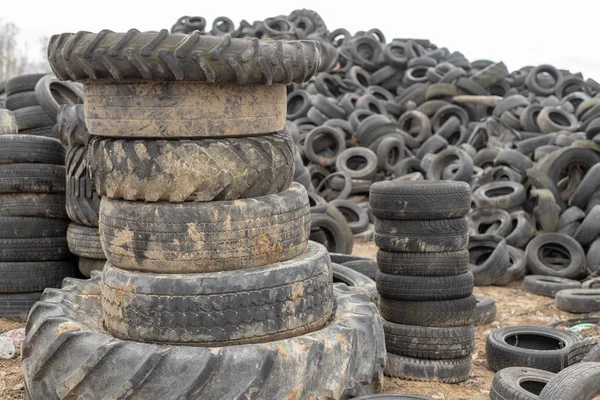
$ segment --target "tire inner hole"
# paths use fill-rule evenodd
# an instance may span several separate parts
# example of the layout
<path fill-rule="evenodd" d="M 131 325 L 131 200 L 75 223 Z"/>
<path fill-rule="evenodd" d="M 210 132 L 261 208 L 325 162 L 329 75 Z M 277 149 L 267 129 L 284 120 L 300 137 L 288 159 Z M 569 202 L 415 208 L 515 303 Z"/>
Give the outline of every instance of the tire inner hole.
<path fill-rule="evenodd" d="M 519 382 L 519 386 L 520 386 L 525 390 L 535 395 L 539 395 L 546 385 L 546 382 L 544 382 L 533 380 L 524 380 Z"/>
<path fill-rule="evenodd" d="M 364 169 L 367 165 L 368 163 L 366 159 L 364 157 L 360 156 L 351 156 L 353 157 L 349 157 L 346 163 L 347 167 L 352 170 L 356 171 Z"/>
<path fill-rule="evenodd" d="M 393 166 L 399 162 L 400 158 L 400 150 L 397 146 L 393 146 L 390 150 L 387 155 L 387 161 L 388 165 Z"/>
<path fill-rule="evenodd" d="M 470 262 L 475 265 L 480 265 L 484 263 L 490 256 L 493 253 L 494 249 L 486 246 L 476 246 L 469 249 L 470 257 Z"/>
<path fill-rule="evenodd" d="M 559 270 L 564 268 L 570 264 L 571 258 L 568 249 L 559 243 L 552 243 L 541 246 L 538 251 L 538 256 L 541 261 L 547 266 L 556 270 Z"/>
<path fill-rule="evenodd" d="M 548 336 L 535 334 L 513 334 L 505 337 L 504 341 L 509 345 L 520 348 L 536 350 L 544 350 L 548 351 L 555 350 L 559 350 L 565 347 L 565 342 L 559 339 Z"/>
<path fill-rule="evenodd" d="M 487 190 L 485 192 L 486 197 L 496 197 L 505 196 L 514 193 L 515 189 L 512 187 L 505 186 L 503 187 L 495 188 Z"/>
<path fill-rule="evenodd" d="M 553 111 L 548 114 L 549 119 L 553 122 L 561 126 L 568 127 L 571 125 L 569 119 L 565 117 L 562 113 L 555 111 Z"/>

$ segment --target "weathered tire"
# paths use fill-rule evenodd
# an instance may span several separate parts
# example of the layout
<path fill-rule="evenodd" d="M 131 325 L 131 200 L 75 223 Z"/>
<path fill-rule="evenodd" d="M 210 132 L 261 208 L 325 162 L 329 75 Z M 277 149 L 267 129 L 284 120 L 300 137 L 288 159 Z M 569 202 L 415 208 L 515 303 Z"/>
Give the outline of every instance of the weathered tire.
<path fill-rule="evenodd" d="M 539 275 L 548 275 L 571 279 L 577 279 L 585 273 L 585 254 L 580 244 L 567 235 L 554 233 L 548 233 L 537 236 L 531 240 L 527 246 L 526 251 L 526 257 L 528 269 L 534 274 Z M 543 261 L 547 259 L 539 256 L 545 246 L 551 252 L 555 252 L 563 258 L 567 258 L 568 262 L 564 264 L 558 263 L 550 263 L 551 258 Z"/>
<path fill-rule="evenodd" d="M 343 214 L 346 219 L 349 226 L 353 234 L 357 234 L 363 232 L 368 229 L 369 225 L 369 217 L 367 211 L 359 206 L 355 203 L 351 201 L 347 200 L 335 200 L 329 203 L 335 207 Z"/>
<path fill-rule="evenodd" d="M 10 164 L 0 165 L 0 193 L 60 193 L 65 191 L 65 167 L 61 165 L 20 163 L 21 164 Z"/>
<path fill-rule="evenodd" d="M 89 179 L 88 170 L 88 148 L 81 146 L 69 147 L 66 159 L 66 204 L 66 211 L 70 219 L 78 224 L 98 228 L 100 197 L 96 192 Z"/>
<path fill-rule="evenodd" d="M 566 289 L 570 289 L 581 288 L 581 283 L 575 280 L 557 277 L 541 275 L 530 275 L 525 277 L 522 284 L 522 288 L 525 292 L 554 298 L 557 292 Z"/>
<path fill-rule="evenodd" d="M 472 352 L 474 347 L 475 335 L 475 329 L 473 325 L 443 328 L 427 327 L 398 324 L 383 320 L 383 326 L 385 334 L 386 348 L 389 353 L 410 357 L 435 360 L 468 357 Z"/>
<path fill-rule="evenodd" d="M 94 259 L 106 259 L 101 245 L 99 232 L 97 227 L 90 227 L 77 224 L 73 222 L 69 224 L 67 232 L 67 241 L 70 252 L 79 256 L 82 257 Z"/>
<path fill-rule="evenodd" d="M 7 194 L 0 194 L 0 216 L 42 217 L 45 218 L 68 219 L 65 207 L 65 194 L 27 193 L 9 193 Z"/>
<path fill-rule="evenodd" d="M 284 191 L 292 184 L 294 171 L 294 151 L 292 138 L 285 134 L 280 133 L 256 137 L 224 139 L 180 140 L 150 140 L 92 139 L 89 146 L 89 170 L 98 195 L 118 199 L 152 202 L 161 201 L 177 202 L 190 201 L 217 201 L 259 197 Z"/>
<path fill-rule="evenodd" d="M 362 290 L 366 291 L 369 297 L 374 304 L 378 305 L 380 296 L 376 287 L 375 281 L 363 274 L 351 268 L 341 264 L 332 263 L 331 263 L 333 282 L 336 283 L 340 282 L 349 286 L 359 288 Z"/>
<path fill-rule="evenodd" d="M 73 80 L 111 78 L 116 80 L 189 81 L 201 81 L 209 83 L 266 84 L 302 82 L 307 81 L 319 68 L 321 59 L 320 48 L 316 41 L 290 41 L 258 40 L 254 38 L 233 38 L 229 35 L 213 37 L 194 32 L 189 35 L 170 33 L 164 29 L 159 32 L 142 32 L 131 30 L 125 33 L 117 33 L 106 30 L 96 33 L 82 32 L 53 35 L 48 46 L 48 60 L 56 76 L 62 80 Z"/>
<path fill-rule="evenodd" d="M 38 136 L 20 135 L 0 135 L 0 164 L 21 163 L 36 163 L 64 165 L 65 161 L 65 147 L 56 139 Z"/>
<path fill-rule="evenodd" d="M 510 367 L 498 371 L 494 376 L 490 391 L 490 400 L 538 400 L 538 395 L 550 380 L 554 378 L 555 374 L 550 372 L 532 368 L 514 367 Z"/>
<path fill-rule="evenodd" d="M 54 125 L 54 121 L 48 116 L 41 106 L 30 106 L 32 107 L 27 107 L 16 110 L 13 113 L 16 119 L 19 132 L 31 129 L 45 127 Z"/>
<path fill-rule="evenodd" d="M 49 74 L 41 78 L 36 84 L 34 91 L 39 104 L 53 121 L 56 122 L 59 111 L 62 104 L 83 103 L 83 93 L 81 89 L 69 82 L 60 82 L 53 74 Z"/>
<path fill-rule="evenodd" d="M 270 86 L 258 85 L 208 84 L 202 83 L 184 82 L 100 83 L 92 81 L 85 84 L 85 121 L 90 134 L 111 137 L 134 138 L 192 138 L 254 136 L 284 130 L 286 116 L 286 90 L 284 85 L 276 85 Z"/>
<path fill-rule="evenodd" d="M 599 339 L 590 337 L 580 340 L 571 346 L 570 350 L 568 354 L 567 363 L 568 367 L 574 365 L 582 361 L 587 356 L 589 352 L 599 344 Z"/>
<path fill-rule="evenodd" d="M 426 276 L 413 276 L 395 275 L 378 272 L 376 275 L 377 290 L 381 296 L 391 299 L 418 301 L 434 301 L 458 299 L 466 297 L 471 295 L 473 290 L 473 274 L 469 271 L 459 275 L 430 277 Z"/>
<path fill-rule="evenodd" d="M 556 293 L 555 298 L 556 307 L 561 310 L 573 313 L 594 313 L 600 311 L 600 289 L 565 289 Z"/>
<path fill-rule="evenodd" d="M 487 296 L 475 295 L 476 299 L 476 311 L 474 321 L 474 325 L 481 325 L 488 324 L 494 321 L 497 313 L 497 309 L 495 303 L 493 299 Z"/>
<path fill-rule="evenodd" d="M 107 263 L 103 270 L 102 281 L 102 304 L 105 328 L 114 336 L 122 339 L 146 342 L 181 343 L 209 346 L 218 346 L 268 342 L 305 334 L 322 328 L 330 318 L 334 305 L 332 290 L 332 274 L 327 250 L 319 244 L 311 243 L 303 254 L 290 260 L 248 270 L 211 273 L 178 275 L 164 274 L 140 274 L 119 269 Z M 243 278 L 244 285 L 238 285 Z"/>
<path fill-rule="evenodd" d="M 437 360 L 427 360 L 401 356 L 394 354 L 388 353 L 388 359 L 384 372 L 386 376 L 397 377 L 405 380 L 434 382 L 451 383 L 458 383 L 464 381 L 469 377 L 471 369 L 471 357 L 455 359 Z"/>
<path fill-rule="evenodd" d="M 469 253 L 466 249 L 450 252 L 392 252 L 379 249 L 377 253 L 377 263 L 380 271 L 387 274 L 391 274 L 413 276 L 450 276 L 463 274 L 468 271 Z"/>
<path fill-rule="evenodd" d="M 510 258 L 505 240 L 498 236 L 494 235 L 479 235 L 471 237 L 468 244 L 469 256 L 469 262 L 468 267 L 474 276 L 474 282 L 476 286 L 486 286 L 494 284 L 505 275 L 510 264 Z"/>
<path fill-rule="evenodd" d="M 520 206 L 526 199 L 526 194 L 524 186 L 522 184 L 514 182 L 501 182 L 492 182 L 481 186 L 473 192 L 473 200 L 476 206 L 480 208 L 498 208 L 506 210 L 510 210 Z"/>
<path fill-rule="evenodd" d="M 0 283 L 0 293 L 17 293 L 40 292 L 49 287 L 59 288 L 61 285 L 63 278 L 75 276 L 76 269 L 75 264 L 71 261 L 53 261 L 49 262 L 0 262 L 0 273 L 3 277 Z"/>
<path fill-rule="evenodd" d="M 0 294 L 0 317 L 5 318 L 9 320 L 23 322 L 27 321 L 28 314 L 36 302 L 40 299 L 42 292 L 33 292 L 29 293 L 12 293 Z"/>
<path fill-rule="evenodd" d="M 360 394 L 380 392 L 382 388 L 382 367 L 386 357 L 383 330 L 376 308 L 365 295 L 338 283 L 333 290 L 337 307 L 331 323 L 322 329 L 309 334 L 271 343 L 213 348 L 190 346 L 168 346 L 118 340 L 103 331 L 101 320 L 99 273 L 94 273 L 92 279 L 87 281 L 69 280 L 62 290 L 47 290 L 42 300 L 32 310 L 28 321 L 23 349 L 23 363 L 26 395 L 31 399 L 43 398 L 56 400 L 67 397 L 79 397 L 92 392 L 97 398 L 108 398 L 121 395 L 124 385 L 129 393 L 144 399 L 174 400 L 184 398 L 237 398 L 247 396 L 260 400 L 284 398 L 290 394 L 304 398 L 329 397 L 347 399 Z M 93 370 L 83 367 L 90 363 L 91 358 L 98 360 Z M 49 347 L 54 349 L 51 359 L 43 356 Z M 320 365 L 318 375 L 311 366 Z M 169 378 L 170 384 L 164 385 L 165 376 Z M 341 372 L 339 365 L 349 366 Z M 47 368 L 49 362 L 53 363 L 54 368 Z M 85 312 L 77 312 L 82 306 Z"/>
<path fill-rule="evenodd" d="M 551 372 L 557 372 L 566 367 L 568 350 L 578 340 L 575 334 L 565 331 L 539 326 L 510 326 L 491 331 L 486 341 L 486 354 L 488 366 L 494 371 L 498 371 L 504 368 L 520 366 L 540 369 Z"/>
<path fill-rule="evenodd" d="M 78 268 L 80 272 L 84 277 L 89 278 L 91 277 L 91 273 L 96 270 L 98 271 L 102 271 L 106 263 L 105 259 L 99 260 L 101 259 L 91 259 L 83 257 L 79 257 L 78 264 Z"/>
<path fill-rule="evenodd" d="M 461 299 L 441 301 L 403 301 L 390 299 L 382 297 L 380 301 L 380 312 L 382 317 L 388 321 L 408 325 L 439 327 L 463 326 L 472 324 L 474 319 L 476 304 L 475 296 L 471 296 Z"/>
<path fill-rule="evenodd" d="M 21 75 L 10 79 L 6 81 L 6 87 L 5 85 L 6 94 L 10 96 L 11 95 L 22 92 L 33 91 L 37 82 L 47 74 L 41 73 L 43 74 L 33 74 Z"/>
<path fill-rule="evenodd" d="M 541 392 L 538 400 L 571 399 L 592 399 L 596 397 L 600 394 L 600 387 L 598 383 L 600 376 L 600 363 L 594 362 L 587 362 L 577 364 L 560 372 L 551 380 L 548 383 Z"/>
<path fill-rule="evenodd" d="M 90 137 L 85 120 L 83 104 L 71 104 L 61 106 L 57 116 L 57 125 L 56 125 L 60 141 L 66 146 L 87 146 L 89 142 Z"/>
<path fill-rule="evenodd" d="M 378 218 L 375 222 L 375 233 L 374 237 L 376 245 L 383 250 L 409 252 L 436 252 L 457 251 L 466 248 L 468 241 L 468 223 L 466 217 L 447 219 L 437 220 L 387 220 Z"/>
<path fill-rule="evenodd" d="M 467 214 L 470 209 L 471 193 L 469 185 L 463 182 L 439 181 L 413 181 L 393 182 L 388 181 L 374 183 L 371 187 L 369 196 L 370 206 L 375 217 L 389 219 L 440 219 L 461 217 Z"/>
<path fill-rule="evenodd" d="M 300 184 L 295 183 L 284 192 L 252 199 L 230 201 L 198 203 L 150 203 L 130 202 L 102 197 L 100 209 L 100 232 L 102 245 L 108 260 L 119 268 L 150 272 L 169 273 L 211 272 L 256 267 L 286 260 L 297 256 L 305 250 L 310 228 L 310 212 L 306 190 Z"/>

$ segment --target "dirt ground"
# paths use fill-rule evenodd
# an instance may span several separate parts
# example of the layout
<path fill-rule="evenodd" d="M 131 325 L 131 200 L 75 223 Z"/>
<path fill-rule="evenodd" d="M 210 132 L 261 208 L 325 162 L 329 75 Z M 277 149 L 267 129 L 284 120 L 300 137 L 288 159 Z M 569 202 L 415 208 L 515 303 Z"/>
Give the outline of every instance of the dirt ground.
<path fill-rule="evenodd" d="M 384 385 L 384 392 L 391 393 L 417 394 L 437 399 L 460 400 L 470 400 L 487 398 L 494 372 L 487 368 L 485 356 L 485 341 L 487 336 L 493 329 L 505 326 L 530 324 L 534 325 L 549 326 L 554 323 L 577 317 L 577 315 L 564 312 L 557 309 L 554 305 L 553 299 L 524 293 L 520 288 L 521 282 L 515 282 L 507 287 L 481 287 L 475 288 L 475 293 L 490 296 L 495 300 L 498 312 L 496 320 L 492 324 L 476 327 L 476 344 L 473 356 L 473 366 L 470 378 L 465 382 L 453 385 L 424 382 L 403 381 L 395 378 L 385 378 Z M 0 399 L 5 400 L 24 399 L 23 380 L 20 364 L 20 359 L 16 358 L 12 360 L 0 360 Z M 376 248 L 373 243 L 355 243 L 353 254 L 367 257 L 375 258 Z M 0 318 L 0 333 L 23 326 L 23 324 L 8 321 Z M 591 329 L 582 331 L 581 336 L 586 337 L 600 337 L 600 326 L 596 325 Z"/>

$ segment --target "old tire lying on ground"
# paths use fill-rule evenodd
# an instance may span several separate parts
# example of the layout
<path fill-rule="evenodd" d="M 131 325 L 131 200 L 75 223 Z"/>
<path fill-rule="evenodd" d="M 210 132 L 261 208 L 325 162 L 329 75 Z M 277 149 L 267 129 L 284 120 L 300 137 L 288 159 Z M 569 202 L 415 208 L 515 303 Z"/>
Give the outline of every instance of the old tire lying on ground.
<path fill-rule="evenodd" d="M 145 399 L 173 400 L 183 398 L 236 398 L 253 395 L 255 399 L 284 398 L 291 394 L 301 398 L 331 396 L 335 398 L 346 399 L 362 394 L 380 392 L 382 384 L 382 367 L 386 358 L 382 326 L 375 307 L 364 295 L 338 283 L 333 290 L 337 305 L 334 320 L 322 329 L 306 335 L 270 343 L 215 348 L 148 344 L 115 339 L 101 329 L 100 288 L 100 273 L 94 273 L 89 281 L 67 280 L 62 290 L 48 289 L 31 312 L 26 329 L 27 334 L 23 347 L 23 364 L 26 395 L 30 398 L 58 399 L 68 397 L 80 397 L 89 392 L 102 399 L 121 395 L 124 388 L 129 393 Z M 171 385 L 165 385 L 164 380 L 168 375 Z M 311 367 L 318 363 L 319 374 Z M 340 372 L 339 365 L 348 365 L 346 369 Z M 51 355 L 46 352 L 48 348 L 54 349 Z M 75 311 L 81 307 L 84 312 Z"/>
<path fill-rule="evenodd" d="M 474 321 L 474 325 L 482 325 L 490 323 L 494 321 L 497 313 L 497 309 L 495 303 L 493 299 L 487 296 L 475 295 L 476 299 L 476 311 Z"/>
<path fill-rule="evenodd" d="M 560 371 L 552 380 L 550 380 L 539 395 L 539 400 L 570 399 L 592 399 L 600 395 L 600 386 L 597 384 L 600 377 L 600 363 L 594 362 L 583 362 Z"/>
<path fill-rule="evenodd" d="M 554 378 L 555 374 L 550 372 L 533 368 L 513 367 L 509 367 L 501 370 L 496 373 L 493 378 L 490 393 L 490 400 L 504 400 L 508 399 L 529 400 L 537 400 L 540 393 L 549 381 Z"/>
<path fill-rule="evenodd" d="M 529 275 L 523 280 L 522 287 L 525 292 L 548 297 L 555 297 L 557 292 L 566 289 L 570 289 L 581 288 L 581 283 L 575 280 L 550 276 L 538 275 Z"/>

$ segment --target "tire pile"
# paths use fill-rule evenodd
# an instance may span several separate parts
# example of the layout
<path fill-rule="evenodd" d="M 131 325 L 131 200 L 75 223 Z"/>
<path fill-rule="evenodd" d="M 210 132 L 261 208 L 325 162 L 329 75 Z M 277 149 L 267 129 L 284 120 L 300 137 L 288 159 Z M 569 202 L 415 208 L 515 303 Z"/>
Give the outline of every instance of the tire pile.
<path fill-rule="evenodd" d="M 66 160 L 66 211 L 71 221 L 67 231 L 67 240 L 70 252 L 78 256 L 78 265 L 80 273 L 84 276 L 89 278 L 92 270 L 102 270 L 106 261 L 106 257 L 101 245 L 99 231 L 99 217 L 100 197 L 97 193 L 89 178 L 88 163 L 88 152 L 89 134 L 85 122 L 83 104 L 73 104 L 61 106 L 57 121 L 57 129 L 61 142 L 67 147 Z"/>
<path fill-rule="evenodd" d="M 64 277 L 75 276 L 76 270 L 66 242 L 68 219 L 65 210 L 65 150 L 61 142 L 54 138 L 53 127 L 56 120 L 56 109 L 60 102 L 76 101 L 81 98 L 75 96 L 78 87 L 60 83 L 51 75 L 24 75 L 6 81 L 6 109 L 0 111 L 0 270 L 2 277 L 0 288 L 0 317 L 16 320 L 24 320 L 32 306 L 40 297 L 44 289 L 59 287 Z"/>
<path fill-rule="evenodd" d="M 384 321 L 388 359 L 386 374 L 404 379 L 456 383 L 468 379 L 471 368 L 471 354 L 474 348 L 475 330 L 473 323 L 476 301 L 473 295 L 473 275 L 468 269 L 468 228 L 466 215 L 470 208 L 470 188 L 466 183 L 458 182 L 407 181 L 403 182 L 379 182 L 371 186 L 370 203 L 375 219 L 375 242 L 378 247 L 377 260 L 379 270 L 376 277 L 377 289 L 381 296 L 380 311 Z"/>
<path fill-rule="evenodd" d="M 26 390 L 30 398 L 77 397 L 89 392 L 100 398 L 117 397 L 124 389 L 140 398 L 239 398 L 330 397 L 339 398 L 381 391 L 385 350 L 382 326 L 375 306 L 361 290 L 339 285 L 334 291 L 330 258 L 324 246 L 309 240 L 310 206 L 305 187 L 293 182 L 294 152 L 292 137 L 283 133 L 286 113 L 286 82 L 307 80 L 319 66 L 320 54 L 314 43 L 203 37 L 196 34 L 143 33 L 133 30 L 126 33 L 100 32 L 55 35 L 51 38 L 49 60 L 60 79 L 85 79 L 85 121 L 90 134 L 87 165 L 100 200 L 99 236 L 107 261 L 101 275 L 95 271 L 89 281 L 66 280 L 62 291 L 47 292 L 30 314 L 23 352 Z M 54 350 L 51 365 L 39 360 L 49 344 Z M 93 370 L 87 368 L 91 356 L 99 362 Z M 66 327 L 46 329 L 56 321 Z M 79 384 L 69 384 L 76 374 Z M 175 384 L 164 386 L 164 377 Z M 66 340 L 64 334 L 82 339 Z"/>

